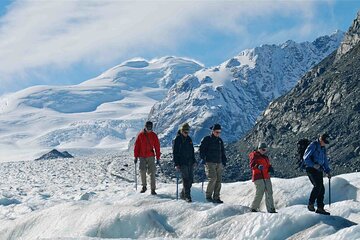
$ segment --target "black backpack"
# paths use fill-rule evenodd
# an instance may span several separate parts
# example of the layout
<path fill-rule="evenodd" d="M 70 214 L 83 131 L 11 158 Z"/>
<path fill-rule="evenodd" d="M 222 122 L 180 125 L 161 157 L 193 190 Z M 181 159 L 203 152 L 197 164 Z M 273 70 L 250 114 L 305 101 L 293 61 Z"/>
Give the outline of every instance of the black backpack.
<path fill-rule="evenodd" d="M 299 169 L 304 170 L 305 168 L 305 163 L 303 159 L 304 154 L 308 146 L 310 145 L 311 141 L 308 139 L 300 139 L 297 144 L 297 149 L 298 155 L 297 165 L 296 169 Z"/>

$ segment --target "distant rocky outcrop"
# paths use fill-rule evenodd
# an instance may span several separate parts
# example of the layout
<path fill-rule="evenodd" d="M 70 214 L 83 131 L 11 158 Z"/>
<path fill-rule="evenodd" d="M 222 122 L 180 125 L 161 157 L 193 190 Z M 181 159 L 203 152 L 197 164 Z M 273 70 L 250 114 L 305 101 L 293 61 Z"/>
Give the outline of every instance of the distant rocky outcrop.
<path fill-rule="evenodd" d="M 354 19 L 353 23 L 346 34 L 337 52 L 336 59 L 337 60 L 339 59 L 351 49 L 359 42 L 360 42 L 360 10 L 357 14 L 357 18 L 355 19 Z"/>
<path fill-rule="evenodd" d="M 327 132 L 334 138 L 327 147 L 331 165 L 335 174 L 360 171 L 360 42 L 355 43 L 336 61 L 339 51 L 336 51 L 307 73 L 289 93 L 272 102 L 264 112 L 261 118 L 242 140 L 228 147 L 230 163 L 239 168 L 238 178 L 248 179 L 250 175 L 247 155 L 256 145 L 260 141 L 264 141 L 270 146 L 269 153 L 276 171 L 276 177 L 293 177 L 303 174 L 296 168 L 297 154 L 297 141 L 302 138 L 316 139 L 320 133 Z M 359 27 L 348 30 L 354 35 L 359 35 Z M 359 15 L 354 25 L 358 24 Z M 348 41 L 347 36 L 344 41 Z"/>
<path fill-rule="evenodd" d="M 62 158 L 74 158 L 69 152 L 65 151 L 61 152 L 55 149 L 54 149 L 49 152 L 43 155 L 39 158 L 35 159 L 35 161 L 42 160 L 48 160 Z"/>

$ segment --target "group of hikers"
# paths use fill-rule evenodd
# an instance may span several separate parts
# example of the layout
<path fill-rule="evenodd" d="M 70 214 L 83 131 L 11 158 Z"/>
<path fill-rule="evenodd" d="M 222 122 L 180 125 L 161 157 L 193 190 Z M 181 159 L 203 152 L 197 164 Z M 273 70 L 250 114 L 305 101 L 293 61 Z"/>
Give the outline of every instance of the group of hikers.
<path fill-rule="evenodd" d="M 203 138 L 200 144 L 199 150 L 200 154 L 200 161 L 196 162 L 194 147 L 191 137 L 189 136 L 190 128 L 189 124 L 185 123 L 179 129 L 173 143 L 173 159 L 176 171 L 181 174 L 183 188 L 180 194 L 180 198 L 188 202 L 192 202 L 191 191 L 194 175 L 194 169 L 199 165 L 204 165 L 205 171 L 208 181 L 205 195 L 208 202 L 221 204 L 220 194 L 223 170 L 227 162 L 223 140 L 221 138 L 221 124 L 214 124 L 211 128 L 211 134 Z M 325 133 L 320 135 L 318 139 L 310 143 L 306 148 L 302 158 L 303 168 L 306 169 L 307 174 L 313 186 L 308 203 L 308 210 L 321 214 L 329 215 L 330 213 L 324 210 L 324 199 L 325 189 L 323 181 L 323 171 L 330 180 L 331 176 L 326 152 L 325 145 L 329 143 L 329 135 Z M 144 128 L 138 135 L 136 139 L 134 149 L 135 165 L 140 162 L 139 167 L 142 184 L 141 194 L 147 191 L 147 179 L 146 174 L 150 175 L 150 180 L 151 194 L 156 195 L 156 185 L 155 181 L 156 163 L 160 165 L 160 143 L 156 133 L 153 132 L 153 122 L 147 121 Z M 272 185 L 270 177 L 275 172 L 269 158 L 266 154 L 268 147 L 266 143 L 260 142 L 256 150 L 252 151 L 249 155 L 250 165 L 252 172 L 252 180 L 254 183 L 256 191 L 251 207 L 251 212 L 258 212 L 262 199 L 265 193 L 265 202 L 266 208 L 269 213 L 277 213 L 274 205 Z M 317 209 L 315 209 L 315 201 L 317 205 Z"/>

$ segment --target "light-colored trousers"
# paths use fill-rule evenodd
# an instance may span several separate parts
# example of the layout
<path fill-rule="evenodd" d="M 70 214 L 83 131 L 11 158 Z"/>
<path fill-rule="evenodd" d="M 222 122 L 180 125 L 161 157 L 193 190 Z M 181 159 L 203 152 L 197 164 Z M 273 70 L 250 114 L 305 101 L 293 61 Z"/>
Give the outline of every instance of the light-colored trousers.
<path fill-rule="evenodd" d="M 209 182 L 208 183 L 206 191 L 206 198 L 208 198 L 219 199 L 220 197 L 221 184 L 222 180 L 223 167 L 222 163 L 213 163 L 210 162 L 206 163 L 205 168 L 206 174 Z"/>
<path fill-rule="evenodd" d="M 156 189 L 155 178 L 156 168 L 155 161 L 155 157 L 150 157 L 148 158 L 139 158 L 140 162 L 139 168 L 141 177 L 142 185 L 144 187 L 148 186 L 147 185 L 147 178 L 146 173 L 151 176 L 150 177 L 151 190 L 155 190 Z"/>
<path fill-rule="evenodd" d="M 262 200 L 264 194 L 265 192 L 265 201 L 266 207 L 268 212 L 274 211 L 275 209 L 274 203 L 273 196 L 272 184 L 270 179 L 261 179 L 254 181 L 254 182 L 256 189 L 256 191 L 254 199 L 251 206 L 252 209 L 258 209 Z"/>

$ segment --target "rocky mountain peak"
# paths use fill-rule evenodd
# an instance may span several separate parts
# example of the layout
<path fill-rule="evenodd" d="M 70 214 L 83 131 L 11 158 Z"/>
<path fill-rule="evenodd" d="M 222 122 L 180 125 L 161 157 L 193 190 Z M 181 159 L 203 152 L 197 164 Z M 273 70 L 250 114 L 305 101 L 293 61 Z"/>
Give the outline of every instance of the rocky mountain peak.
<path fill-rule="evenodd" d="M 155 130 L 158 134 L 163 146 L 170 145 L 172 140 L 181 124 L 188 121 L 192 128 L 191 136 L 195 144 L 199 143 L 203 137 L 209 134 L 209 127 L 216 122 L 221 123 L 223 128 L 222 139 L 227 142 L 235 141 L 249 130 L 254 124 L 256 119 L 271 101 L 287 92 L 297 83 L 299 78 L 316 64 L 338 48 L 343 37 L 343 33 L 339 31 L 332 35 L 319 37 L 313 42 L 297 43 L 291 40 L 279 45 L 267 44 L 251 49 L 246 50 L 215 67 L 202 69 L 190 75 L 186 76 L 176 84 L 171 87 L 164 99 L 153 106 L 148 118 L 156 123 Z M 323 71 L 320 68 L 319 73 Z"/>
<path fill-rule="evenodd" d="M 346 34 L 337 52 L 336 58 L 336 62 L 338 60 L 352 48 L 359 42 L 360 42 L 360 10 L 357 14 L 357 18 L 353 20 L 353 23 Z"/>
<path fill-rule="evenodd" d="M 239 179 L 243 176 L 250 175 L 250 170 L 246 165 L 248 161 L 247 155 L 260 140 L 267 143 L 269 147 L 269 154 L 275 169 L 280 169 L 276 173 L 276 177 L 292 177 L 305 174 L 297 168 L 296 162 L 299 157 L 297 153 L 297 142 L 303 138 L 314 140 L 318 137 L 320 133 L 327 132 L 334 138 L 327 147 L 327 151 L 332 169 L 334 174 L 359 171 L 360 161 L 360 143 L 359 138 L 360 130 L 360 83 L 359 79 L 360 73 L 360 42 L 353 47 L 337 61 L 334 61 L 336 53 L 330 55 L 304 75 L 297 85 L 289 92 L 271 103 L 256 124 L 247 134 L 244 138 L 237 143 L 228 147 L 229 165 L 237 166 L 240 172 Z"/>
<path fill-rule="evenodd" d="M 74 158 L 69 152 L 65 151 L 61 152 L 56 149 L 54 149 L 49 152 L 36 159 L 35 160 L 35 161 L 42 160 L 47 160 L 63 158 Z"/>

